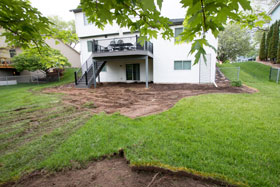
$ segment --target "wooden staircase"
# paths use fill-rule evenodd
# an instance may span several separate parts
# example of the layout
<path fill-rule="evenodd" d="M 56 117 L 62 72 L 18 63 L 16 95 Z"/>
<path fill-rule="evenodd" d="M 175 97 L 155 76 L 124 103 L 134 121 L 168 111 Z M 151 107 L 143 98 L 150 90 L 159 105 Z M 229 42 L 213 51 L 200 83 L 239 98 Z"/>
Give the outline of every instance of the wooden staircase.
<path fill-rule="evenodd" d="M 92 57 L 90 57 L 83 65 L 80 69 L 75 72 L 74 71 L 75 79 L 75 84 L 77 88 L 90 88 L 93 84 L 95 88 L 96 86 L 96 79 L 99 75 L 106 63 L 106 61 L 93 61 Z"/>

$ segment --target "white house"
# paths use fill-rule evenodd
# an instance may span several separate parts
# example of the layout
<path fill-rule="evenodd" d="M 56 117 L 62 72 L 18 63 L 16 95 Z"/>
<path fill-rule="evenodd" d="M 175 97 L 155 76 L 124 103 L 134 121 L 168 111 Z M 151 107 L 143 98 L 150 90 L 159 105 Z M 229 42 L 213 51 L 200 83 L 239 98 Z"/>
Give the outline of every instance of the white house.
<path fill-rule="evenodd" d="M 164 39 L 160 37 L 149 42 L 145 42 L 145 46 L 141 46 L 138 42 L 139 33 L 132 33 L 126 28 L 121 28 L 117 25 L 107 25 L 103 31 L 92 24 L 88 23 L 87 19 L 81 9 L 74 9 L 76 26 L 76 31 L 80 40 L 81 52 L 81 61 L 82 67 L 79 71 L 75 73 L 77 87 L 90 87 L 93 83 L 96 87 L 96 80 L 103 82 L 145 82 L 148 88 L 148 82 L 152 82 L 157 84 L 162 83 L 174 84 L 179 83 L 214 83 L 215 79 L 216 52 L 212 49 L 206 47 L 207 57 L 207 62 L 205 63 L 202 57 L 198 64 L 194 65 L 195 55 L 188 55 L 191 48 L 191 44 L 175 44 L 175 38 L 170 41 Z M 182 20 L 178 18 L 169 20 L 173 23 L 170 27 L 174 30 L 175 37 L 183 31 Z M 218 43 L 212 34 L 208 33 L 206 36 L 211 45 L 217 48 Z"/>
<path fill-rule="evenodd" d="M 280 1 L 278 2 L 269 10 L 268 14 L 271 18 L 271 20 L 270 24 L 273 24 L 274 22 L 279 20 L 280 18 Z"/>

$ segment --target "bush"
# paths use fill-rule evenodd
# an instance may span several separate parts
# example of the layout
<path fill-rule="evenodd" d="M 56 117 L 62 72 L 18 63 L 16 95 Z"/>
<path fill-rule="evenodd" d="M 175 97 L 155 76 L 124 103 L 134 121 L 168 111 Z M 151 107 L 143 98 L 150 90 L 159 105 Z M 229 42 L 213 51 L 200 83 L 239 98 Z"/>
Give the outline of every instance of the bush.
<path fill-rule="evenodd" d="M 232 81 L 231 84 L 232 86 L 237 87 L 241 87 L 242 86 L 242 82 L 240 81 Z"/>
<path fill-rule="evenodd" d="M 61 54 L 59 50 L 53 49 L 49 47 L 45 46 L 44 47 L 36 48 L 37 47 L 25 49 L 21 54 L 15 56 L 12 60 L 13 64 L 15 67 L 19 72 L 25 70 L 32 71 L 41 70 L 47 73 L 49 72 L 49 70 L 54 68 L 57 69 L 62 69 L 65 67 L 70 67 L 71 65 L 68 61 L 68 59 Z"/>

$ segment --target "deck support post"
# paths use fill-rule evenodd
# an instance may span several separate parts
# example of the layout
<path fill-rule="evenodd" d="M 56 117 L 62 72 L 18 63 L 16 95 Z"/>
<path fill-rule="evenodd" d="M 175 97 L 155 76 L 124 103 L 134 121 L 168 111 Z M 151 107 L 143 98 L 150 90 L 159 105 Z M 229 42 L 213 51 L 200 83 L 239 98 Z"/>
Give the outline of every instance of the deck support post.
<path fill-rule="evenodd" d="M 148 67 L 149 64 L 148 60 L 148 56 L 145 56 L 145 62 L 146 76 L 146 88 L 150 87 L 149 86 L 148 83 L 149 77 L 148 72 L 149 74 Z"/>
<path fill-rule="evenodd" d="M 94 88 L 96 88 L 97 87 L 96 82 L 96 61 L 94 61 L 93 64 L 93 78 Z"/>

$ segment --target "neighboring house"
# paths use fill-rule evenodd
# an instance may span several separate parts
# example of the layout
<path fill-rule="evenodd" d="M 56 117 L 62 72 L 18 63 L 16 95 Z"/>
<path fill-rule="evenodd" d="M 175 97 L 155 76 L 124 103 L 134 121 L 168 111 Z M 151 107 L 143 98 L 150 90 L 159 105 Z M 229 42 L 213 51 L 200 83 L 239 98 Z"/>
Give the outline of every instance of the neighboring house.
<path fill-rule="evenodd" d="M 271 18 L 271 20 L 270 25 L 274 23 L 274 22 L 279 20 L 280 18 L 280 0 L 273 8 L 269 10 L 268 14 Z"/>
<path fill-rule="evenodd" d="M 47 39 L 46 42 L 51 48 L 56 49 L 60 51 L 62 55 L 66 57 L 71 65 L 71 67 L 77 68 L 81 67 L 80 60 L 80 53 L 73 48 L 69 45 L 62 42 L 63 41 L 53 39 L 51 38 L 52 39 Z M 56 41 L 60 43 L 56 44 Z"/>
<path fill-rule="evenodd" d="M 16 48 L 9 47 L 5 42 L 5 38 L 4 37 L 0 37 L 0 77 L 4 76 L 23 75 L 30 75 L 39 74 L 43 73 L 39 71 L 33 72 L 26 71 L 18 72 L 17 72 L 12 63 L 11 60 L 12 57 L 22 52 L 21 48 L 18 47 Z M 67 58 L 70 63 L 72 67 L 76 67 L 77 68 L 81 67 L 80 60 L 80 53 L 78 52 L 70 46 L 61 42 L 61 41 L 57 40 L 60 43 L 56 44 L 55 39 L 50 38 L 52 39 L 47 39 L 46 42 L 50 47 L 58 50 Z M 3 31 L 1 28 L 0 30 L 0 36 Z"/>
<path fill-rule="evenodd" d="M 216 52 L 212 49 L 206 47 L 206 64 L 202 57 L 198 64 L 194 65 L 195 58 L 194 55 L 188 55 L 192 45 L 186 43 L 180 44 L 175 44 L 175 38 L 170 41 L 164 40 L 161 36 L 149 42 L 145 42 L 144 46 L 141 46 L 138 41 L 139 33 L 132 33 L 126 28 L 121 28 L 117 25 L 108 25 L 102 30 L 93 25 L 88 23 L 87 19 L 81 9 L 72 10 L 75 14 L 76 31 L 80 40 L 81 52 L 81 61 L 82 67 L 79 71 L 75 73 L 75 79 L 77 87 L 90 87 L 93 83 L 96 87 L 96 81 L 105 82 L 146 82 L 146 88 L 149 82 L 165 84 L 188 83 L 214 83 L 215 79 Z M 183 30 L 183 19 L 170 19 L 172 23 L 171 27 L 174 31 L 176 38 Z M 206 36 L 210 44 L 217 48 L 217 41 L 212 34 L 207 33 Z"/>

